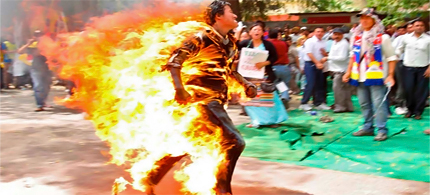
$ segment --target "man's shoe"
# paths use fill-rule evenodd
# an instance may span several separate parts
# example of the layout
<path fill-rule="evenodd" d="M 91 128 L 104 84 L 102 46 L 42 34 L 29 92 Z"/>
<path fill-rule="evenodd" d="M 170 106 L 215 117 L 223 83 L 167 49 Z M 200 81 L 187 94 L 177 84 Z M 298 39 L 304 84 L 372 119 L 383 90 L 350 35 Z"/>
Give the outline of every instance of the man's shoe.
<path fill-rule="evenodd" d="M 405 117 L 403 118 L 411 118 L 412 117 L 412 113 L 409 113 L 409 112 L 403 116 Z"/>
<path fill-rule="evenodd" d="M 395 113 L 398 115 L 408 114 L 406 113 L 408 113 L 408 109 L 405 107 L 398 107 L 395 109 Z"/>
<path fill-rule="evenodd" d="M 374 141 L 384 141 L 388 138 L 386 133 L 379 133 L 375 136 Z"/>
<path fill-rule="evenodd" d="M 239 112 L 239 115 L 243 116 L 247 116 L 249 115 L 245 112 L 241 112 L 240 114 Z"/>
<path fill-rule="evenodd" d="M 39 107 L 34 110 L 35 112 L 39 112 L 44 111 L 43 107 Z"/>
<path fill-rule="evenodd" d="M 422 118 L 422 116 L 420 115 L 415 115 L 414 119 L 419 120 L 423 119 Z"/>
<path fill-rule="evenodd" d="M 303 104 L 299 106 L 300 111 L 301 110 L 308 111 L 312 110 L 312 106 L 311 106 L 307 104 Z"/>
<path fill-rule="evenodd" d="M 332 107 L 328 106 L 324 103 L 316 107 L 316 109 L 321 110 L 330 110 L 331 108 Z"/>
<path fill-rule="evenodd" d="M 344 110 L 336 110 L 336 109 L 332 112 L 337 113 L 344 113 L 348 111 Z"/>
<path fill-rule="evenodd" d="M 359 131 L 353 133 L 353 136 L 374 136 L 374 132 L 371 132 L 363 130 L 359 130 Z"/>

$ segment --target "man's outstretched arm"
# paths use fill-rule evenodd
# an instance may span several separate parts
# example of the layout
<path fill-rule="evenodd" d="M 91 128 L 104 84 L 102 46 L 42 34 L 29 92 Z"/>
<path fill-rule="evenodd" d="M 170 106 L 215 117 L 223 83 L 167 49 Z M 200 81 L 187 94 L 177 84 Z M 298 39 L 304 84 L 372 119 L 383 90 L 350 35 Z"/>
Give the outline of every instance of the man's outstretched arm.
<path fill-rule="evenodd" d="M 232 71 L 230 75 L 233 78 L 241 85 L 244 87 L 246 95 L 250 98 L 254 98 L 257 94 L 257 87 L 252 83 L 246 80 L 241 74 L 236 71 Z"/>

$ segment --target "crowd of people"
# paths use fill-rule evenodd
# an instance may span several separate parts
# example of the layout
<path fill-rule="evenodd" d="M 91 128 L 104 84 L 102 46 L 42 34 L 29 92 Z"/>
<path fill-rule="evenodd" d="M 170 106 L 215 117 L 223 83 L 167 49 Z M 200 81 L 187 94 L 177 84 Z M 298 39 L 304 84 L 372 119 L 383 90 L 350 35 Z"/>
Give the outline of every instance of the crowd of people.
<path fill-rule="evenodd" d="M 287 110 L 291 99 L 290 95 L 303 95 L 299 109 L 309 111 L 313 109 L 324 110 L 331 110 L 335 113 L 354 112 L 352 95 L 357 94 L 364 121 L 362 129 L 353 135 L 358 136 L 373 136 L 375 127 L 377 130 L 376 141 L 382 141 L 387 139 L 387 120 L 391 114 L 390 105 L 394 105 L 395 114 L 403 115 L 407 118 L 422 119 L 423 110 L 428 104 L 430 68 L 430 36 L 425 33 L 424 20 L 416 19 L 408 22 L 403 26 L 383 26 L 378 16 L 372 8 L 366 8 L 356 16 L 360 18 L 360 23 L 354 25 L 350 28 L 345 26 L 335 28 L 331 26 L 314 28 L 300 27 L 268 28 L 263 21 L 257 21 L 248 29 L 242 26 L 235 29 L 235 35 L 238 40 L 238 50 L 245 48 L 268 51 L 268 60 L 254 64 L 257 69 L 265 69 L 265 79 L 245 78 L 249 81 L 258 86 L 259 95 L 242 103 L 243 109 L 243 115 L 249 115 L 251 119 L 250 127 L 258 127 L 264 125 L 276 125 L 288 119 Z M 1 83 L 2 89 L 14 88 L 19 89 L 33 88 L 35 94 L 36 106 L 35 111 L 42 111 L 48 106 L 46 102 L 52 82 L 52 74 L 48 67 L 45 57 L 38 52 L 37 43 L 42 32 L 36 30 L 32 39 L 20 47 L 15 46 L 11 34 L 2 38 L 1 50 L 2 54 Z M 328 83 L 329 78 L 333 80 L 332 89 L 335 101 L 333 105 L 327 105 Z M 288 86 L 287 90 L 279 91 L 274 86 L 282 82 Z"/>
<path fill-rule="evenodd" d="M 335 113 L 354 112 L 352 97 L 353 93 L 357 95 L 364 120 L 363 127 L 352 135 L 357 136 L 374 136 L 374 141 L 383 141 L 387 139 L 388 130 L 387 123 L 388 118 L 392 115 L 391 106 L 394 106 L 395 114 L 421 121 L 424 109 L 428 104 L 430 67 L 430 39 L 429 32 L 426 33 L 424 21 L 418 18 L 408 22 L 402 26 L 396 27 L 391 25 L 384 27 L 375 10 L 371 8 L 366 8 L 356 15 L 361 20 L 350 29 L 345 26 L 334 28 L 330 26 L 325 28 L 317 27 L 311 30 L 307 27 L 279 28 L 271 29 L 265 26 L 264 22 L 258 21 L 248 29 L 238 28 L 235 32 L 239 41 L 239 49 L 246 47 L 269 51 L 268 61 L 255 64 L 257 69 L 265 68 L 265 79 L 246 78 L 259 86 L 259 96 L 241 103 L 244 109 L 242 115 L 247 115 L 252 119 L 248 127 L 275 126 L 288 118 L 285 110 L 289 109 L 290 94 L 302 94 L 300 109 L 305 111 L 318 110 L 331 110 Z M 267 82 L 277 84 L 282 82 L 288 86 L 288 91 L 266 90 Z M 332 106 L 327 105 L 328 81 L 332 78 L 332 89 L 335 101 Z"/>

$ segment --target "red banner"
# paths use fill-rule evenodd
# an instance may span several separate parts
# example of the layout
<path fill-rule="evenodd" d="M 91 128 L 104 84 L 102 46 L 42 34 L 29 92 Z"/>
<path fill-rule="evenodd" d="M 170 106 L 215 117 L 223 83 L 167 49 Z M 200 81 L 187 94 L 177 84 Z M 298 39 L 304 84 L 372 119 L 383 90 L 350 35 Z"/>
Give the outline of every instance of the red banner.
<path fill-rule="evenodd" d="M 307 24 L 341 24 L 350 23 L 351 21 L 351 16 L 328 16 L 324 17 L 308 17 L 307 20 Z"/>

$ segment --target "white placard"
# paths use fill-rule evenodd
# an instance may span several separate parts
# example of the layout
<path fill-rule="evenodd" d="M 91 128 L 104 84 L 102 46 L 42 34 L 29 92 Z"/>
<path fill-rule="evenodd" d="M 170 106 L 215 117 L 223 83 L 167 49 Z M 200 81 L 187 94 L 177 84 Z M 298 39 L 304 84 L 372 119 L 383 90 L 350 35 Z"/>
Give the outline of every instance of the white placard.
<path fill-rule="evenodd" d="M 255 66 L 256 63 L 266 61 L 268 57 L 268 51 L 259 50 L 255 49 L 247 48 L 243 48 L 241 51 L 239 63 L 238 68 L 238 72 L 244 77 L 263 79 L 264 78 L 265 68 L 257 69 Z"/>
<path fill-rule="evenodd" d="M 281 94 L 283 92 L 289 90 L 288 86 L 283 82 L 281 82 L 277 84 L 276 87 Z"/>

